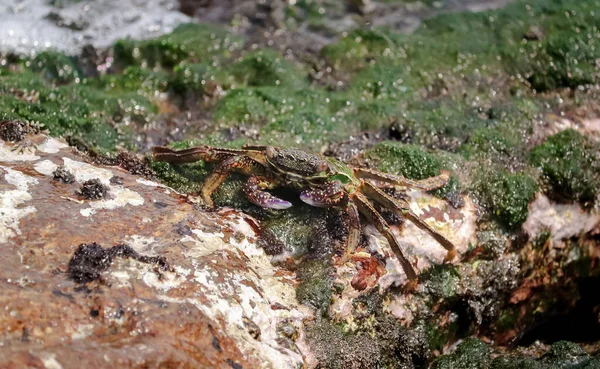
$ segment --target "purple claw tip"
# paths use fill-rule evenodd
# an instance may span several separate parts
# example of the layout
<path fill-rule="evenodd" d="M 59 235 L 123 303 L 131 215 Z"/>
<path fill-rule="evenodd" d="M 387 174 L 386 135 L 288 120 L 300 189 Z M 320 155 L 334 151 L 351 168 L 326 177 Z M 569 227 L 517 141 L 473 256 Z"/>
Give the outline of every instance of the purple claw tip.
<path fill-rule="evenodd" d="M 289 202 L 284 200 L 278 199 L 274 199 L 276 200 L 271 200 L 267 203 L 265 207 L 273 209 L 287 209 L 291 207 L 293 205 Z"/>
<path fill-rule="evenodd" d="M 313 206 L 321 206 L 321 204 L 317 203 L 311 195 L 307 193 L 301 193 L 299 197 L 301 201 L 302 201 L 307 204 Z"/>

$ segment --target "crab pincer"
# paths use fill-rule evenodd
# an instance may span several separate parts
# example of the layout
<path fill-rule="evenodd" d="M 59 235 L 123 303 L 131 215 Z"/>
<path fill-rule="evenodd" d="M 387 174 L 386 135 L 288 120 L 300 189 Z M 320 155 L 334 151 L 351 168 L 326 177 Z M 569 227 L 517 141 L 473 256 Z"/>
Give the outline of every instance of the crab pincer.
<path fill-rule="evenodd" d="M 250 176 L 243 186 L 243 191 L 246 197 L 250 202 L 263 208 L 278 209 L 287 209 L 293 205 L 289 202 L 279 198 L 264 190 L 265 189 L 269 188 L 269 182 L 262 180 L 257 176 Z"/>

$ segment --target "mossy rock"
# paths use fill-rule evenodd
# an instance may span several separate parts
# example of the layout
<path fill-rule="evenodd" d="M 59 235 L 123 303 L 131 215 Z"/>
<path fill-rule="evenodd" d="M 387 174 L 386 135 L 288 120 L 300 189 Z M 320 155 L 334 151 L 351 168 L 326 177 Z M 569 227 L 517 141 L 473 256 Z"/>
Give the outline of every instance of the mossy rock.
<path fill-rule="evenodd" d="M 316 310 L 323 315 L 327 315 L 329 306 L 331 302 L 333 286 L 333 270 L 330 264 L 322 259 L 315 259 L 303 262 L 300 266 L 297 272 L 297 278 L 301 281 L 296 290 L 296 298 L 299 302 Z"/>
<path fill-rule="evenodd" d="M 382 312 L 382 305 L 374 306 L 374 311 L 355 312 L 353 328 L 346 324 L 336 324 L 323 318 L 317 318 L 315 322 L 306 324 L 305 328 L 307 340 L 315 357 L 319 362 L 318 367 L 324 369 L 371 368 L 408 369 L 425 368 L 430 354 L 423 325 L 409 328 L 402 325 L 395 317 Z"/>
<path fill-rule="evenodd" d="M 32 71 L 40 73 L 47 80 L 59 84 L 66 84 L 78 80 L 84 76 L 78 65 L 76 58 L 68 56 L 56 51 L 45 51 L 40 53 L 30 61 L 30 66 Z"/>
<path fill-rule="evenodd" d="M 395 43 L 385 31 L 370 29 L 359 29 L 351 32 L 345 37 L 342 38 L 338 43 L 326 46 L 322 50 L 321 55 L 337 68 L 350 69 L 355 69 L 368 63 L 367 59 L 381 56 L 386 49 L 395 49 Z"/>
<path fill-rule="evenodd" d="M 194 194 L 199 192 L 203 181 L 209 173 L 209 169 L 205 163 L 201 161 L 191 164 L 181 165 L 172 164 L 164 162 L 150 161 L 150 167 L 160 181 L 179 192 L 183 193 Z"/>
<path fill-rule="evenodd" d="M 223 99 L 221 99 L 215 108 L 213 117 L 217 120 L 235 124 L 244 123 L 254 123 L 262 125 L 266 123 L 270 116 L 274 115 L 275 110 L 280 106 L 280 100 L 271 98 L 269 93 L 263 89 L 243 88 L 231 90 Z"/>
<path fill-rule="evenodd" d="M 422 278 L 425 282 L 424 285 L 429 295 L 434 296 L 439 299 L 443 299 L 444 301 L 449 302 L 456 300 L 460 291 L 461 276 L 458 268 L 453 266 L 448 267 L 434 266 L 425 272 Z"/>
<path fill-rule="evenodd" d="M 100 89 L 113 94 L 127 94 L 133 92 L 139 92 L 151 98 L 157 91 L 164 92 L 168 90 L 169 84 L 169 74 L 164 71 L 155 71 L 137 66 L 128 66 L 119 74 L 110 74 L 104 75 L 96 79 L 87 79 L 84 81 L 87 86 Z"/>
<path fill-rule="evenodd" d="M 490 369 L 548 369 L 542 366 L 535 358 L 528 357 L 512 356 L 500 356 L 502 357 L 495 358 L 490 365 Z"/>
<path fill-rule="evenodd" d="M 559 341 L 552 344 L 550 350 L 539 359 L 530 357 L 518 356 L 501 356 L 496 358 L 491 362 L 490 369 L 565 369 L 569 368 L 586 369 L 595 369 L 599 367 L 599 361 L 595 359 L 591 359 L 589 355 L 578 345 L 574 343 L 566 341 Z"/>
<path fill-rule="evenodd" d="M 304 255 L 310 252 L 313 252 L 322 256 L 327 254 L 331 255 L 331 245 L 332 241 L 327 230 L 326 225 L 327 212 L 325 209 L 313 207 L 295 201 L 293 208 L 274 212 L 270 215 L 265 217 L 261 223 L 263 228 L 268 230 L 284 244 L 288 252 L 294 256 Z M 289 199 L 298 195 L 292 191 L 288 191 L 282 190 L 277 193 L 277 197 L 284 197 Z"/>
<path fill-rule="evenodd" d="M 151 68 L 158 66 L 172 68 L 182 61 L 187 60 L 198 62 L 208 61 L 212 57 L 230 55 L 231 51 L 238 49 L 242 44 L 242 39 L 232 35 L 221 27 L 205 24 L 188 23 L 178 26 L 173 32 L 154 39 L 138 41 L 134 40 L 120 40 L 114 46 L 115 63 L 122 66 L 135 65 L 143 65 Z"/>
<path fill-rule="evenodd" d="M 0 115 L 0 119 L 19 119 L 29 121 L 40 122 L 52 135 L 74 137 L 82 140 L 89 147 L 95 147 L 101 150 L 113 150 L 118 142 L 123 142 L 126 134 L 119 134 L 113 124 L 128 119 L 134 122 L 145 122 L 148 116 L 154 114 L 154 107 L 145 97 L 135 94 L 113 96 L 102 91 L 80 84 L 73 84 L 58 86 L 49 85 L 41 76 L 27 72 L 17 74 L 10 74 L 0 80 Z"/>
<path fill-rule="evenodd" d="M 530 176 L 524 173 L 509 173 L 501 169 L 495 169 L 485 170 L 480 172 L 472 187 L 472 191 L 475 196 L 491 216 L 501 224 L 509 229 L 516 229 L 526 220 L 528 213 L 528 205 L 533 198 L 537 190 L 537 185 L 535 180 Z"/>
<path fill-rule="evenodd" d="M 546 187 L 546 191 L 550 197 L 561 200 L 572 200 L 586 203 L 594 200 L 600 188 L 600 169 L 598 152 L 599 146 L 589 141 L 577 131 L 568 129 L 550 137 L 543 143 L 532 149 L 529 156 L 530 162 L 541 170 L 543 180 Z"/>
<path fill-rule="evenodd" d="M 517 139 L 508 132 L 504 132 L 497 127 L 492 128 L 484 128 L 475 130 L 469 138 L 468 142 L 461 146 L 459 151 L 468 158 L 472 158 L 480 154 L 491 155 L 515 155 L 512 151 L 518 144 Z"/>
<path fill-rule="evenodd" d="M 600 42 L 597 37 L 588 37 L 596 32 L 600 23 L 600 15 L 596 10 L 598 5 L 593 1 L 579 1 L 575 3 L 563 0 L 554 2 L 542 1 L 534 1 L 529 8 L 531 13 L 543 13 L 543 17 L 537 17 L 524 20 L 523 24 L 529 28 L 517 30 L 511 35 L 513 46 L 503 48 L 503 59 L 508 70 L 514 74 L 518 74 L 527 79 L 533 88 L 539 91 L 553 90 L 559 88 L 572 87 L 597 82 L 599 77 L 597 65 L 597 61 L 600 56 Z"/>
<path fill-rule="evenodd" d="M 465 141 L 473 132 L 488 126 L 491 122 L 481 118 L 470 108 L 451 101 L 440 101 L 434 100 L 418 102 L 409 105 L 410 110 L 406 115 L 406 119 L 409 123 L 408 127 L 413 131 L 412 143 L 432 147 L 447 148 L 454 152 L 454 147 Z M 447 139 L 447 143 L 442 142 Z"/>
<path fill-rule="evenodd" d="M 486 344 L 474 338 L 467 338 L 458 347 L 454 353 L 442 356 L 435 360 L 431 365 L 431 369 L 453 369 L 457 368 L 466 369 L 488 369 L 491 360 L 490 355 L 490 350 Z"/>
<path fill-rule="evenodd" d="M 439 175 L 441 170 L 450 168 L 450 163 L 441 156 L 432 153 L 419 146 L 399 143 L 392 141 L 384 141 L 367 150 L 364 155 L 367 160 L 378 170 L 391 174 L 400 175 L 409 179 L 420 180 Z M 458 181 L 453 175 L 448 184 L 436 192 L 438 194 L 445 194 L 451 191 L 458 189 L 459 185 Z"/>
<path fill-rule="evenodd" d="M 288 89 L 298 89 L 306 86 L 305 74 L 294 65 L 286 60 L 278 53 L 273 50 L 267 49 L 252 52 L 246 55 L 238 62 L 231 66 L 231 73 L 240 84 L 252 87 L 267 86 L 273 87 L 278 86 Z"/>

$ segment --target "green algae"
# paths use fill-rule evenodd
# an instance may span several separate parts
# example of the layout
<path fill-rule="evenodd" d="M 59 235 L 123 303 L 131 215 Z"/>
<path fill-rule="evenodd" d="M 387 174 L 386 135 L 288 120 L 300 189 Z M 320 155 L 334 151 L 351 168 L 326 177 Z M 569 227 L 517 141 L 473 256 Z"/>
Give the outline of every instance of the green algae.
<path fill-rule="evenodd" d="M 508 56 L 513 49 L 518 54 L 526 54 L 520 42 L 527 39 L 528 29 L 538 23 L 544 25 L 544 33 L 558 37 L 563 34 L 553 31 L 563 29 L 593 32 L 597 16 L 588 14 L 593 2 L 585 1 L 575 5 L 563 2 L 550 6 L 540 0 L 530 3 L 517 2 L 502 9 L 473 14 L 465 13 L 439 16 L 426 22 L 414 35 L 403 35 L 380 29 L 358 29 L 323 49 L 322 56 L 350 78 L 348 89 L 333 92 L 319 86 L 307 86 L 309 69 L 301 63 L 291 63 L 271 49 L 261 49 L 248 52 L 234 59 L 232 54 L 243 47 L 243 40 L 218 26 L 195 24 L 182 25 L 170 34 L 155 39 L 142 41 L 122 40 L 114 46 L 115 64 L 125 69 L 122 73 L 99 77 L 99 81 L 89 80 L 83 84 L 102 87 L 107 93 L 142 93 L 146 98 L 154 91 L 169 91 L 181 94 L 192 92 L 211 94 L 215 84 L 228 93 L 212 111 L 217 121 L 227 126 L 234 126 L 241 122 L 255 125 L 261 133 L 260 142 L 299 146 L 317 151 L 324 145 L 364 130 L 381 129 L 392 119 L 402 116 L 412 130 L 415 144 L 452 150 L 467 138 L 472 141 L 464 150 L 506 153 L 517 144 L 508 129 L 493 127 L 493 120 L 486 119 L 458 94 L 464 83 L 484 82 L 487 77 L 502 74 L 532 74 L 515 71 Z M 71 58 L 50 52 L 39 55 L 32 68 L 58 83 L 68 83 L 80 78 L 81 73 Z M 575 52 L 597 48 L 575 42 L 571 34 L 558 41 L 549 39 L 548 44 L 557 48 L 552 54 L 564 54 L 570 60 L 569 75 L 593 75 L 593 71 L 579 73 L 575 70 L 590 62 L 574 64 L 574 60 L 582 59 Z M 314 15 L 314 4 L 298 4 L 287 8 Z M 483 89 L 468 89 L 466 95 L 490 100 L 482 95 Z M 574 26 L 563 19 L 566 10 L 570 10 L 569 21 L 576 21 Z M 541 64 L 536 61 L 525 60 L 517 63 Z M 433 93 L 439 93 L 440 97 L 423 99 Z M 572 49 L 558 46 L 561 42 Z"/>
<path fill-rule="evenodd" d="M 78 65 L 77 59 L 55 51 L 45 51 L 40 53 L 30 61 L 30 69 L 34 72 L 40 73 L 46 80 L 60 84 L 70 83 L 80 79 L 83 75 Z"/>
<path fill-rule="evenodd" d="M 296 257 L 306 254 L 312 250 L 321 255 L 331 253 L 331 240 L 327 235 L 325 220 L 327 210 L 309 206 L 295 201 L 293 208 L 277 212 L 271 216 L 265 217 L 261 224 L 272 232 L 280 241 L 284 243 L 291 255 Z M 286 198 L 297 197 L 295 193 L 285 191 Z"/>
<path fill-rule="evenodd" d="M 301 264 L 297 272 L 297 276 L 301 282 L 296 289 L 296 299 L 303 304 L 309 306 L 322 315 L 328 315 L 328 308 L 331 303 L 333 286 L 333 270 L 331 266 L 321 260 L 308 260 Z"/>
<path fill-rule="evenodd" d="M 126 143 L 121 136 L 127 135 L 118 132 L 115 125 L 123 121 L 145 123 L 147 116 L 154 114 L 154 106 L 144 97 L 134 93 L 126 95 L 120 94 L 113 95 L 81 84 L 64 85 L 56 86 L 49 83 L 40 75 L 29 72 L 23 72 L 19 74 L 11 74 L 4 77 L 0 81 L 0 119 L 18 119 L 42 123 L 52 135 L 72 137 L 81 140 L 91 147 L 95 147 L 102 150 L 113 150 L 118 143 Z"/>
<path fill-rule="evenodd" d="M 506 132 L 497 126 L 492 128 L 484 128 L 475 130 L 469 138 L 469 142 L 461 146 L 460 151 L 468 158 L 473 158 L 476 154 L 499 155 L 514 155 L 513 149 L 517 146 L 519 142 L 514 131 Z"/>
<path fill-rule="evenodd" d="M 563 1 L 548 2 L 542 1 L 529 2 L 526 15 L 534 15 L 534 17 L 525 18 L 518 32 L 514 32 L 511 40 L 514 47 L 504 49 L 503 56 L 508 70 L 515 74 L 519 74 L 528 80 L 533 88 L 542 91 L 565 87 L 573 87 L 593 82 L 598 80 L 596 60 L 600 55 L 600 51 L 597 34 L 600 23 L 600 15 L 596 12 L 598 4 L 593 1 L 581 1 L 577 2 Z"/>
<path fill-rule="evenodd" d="M 335 44 L 329 45 L 323 48 L 321 54 L 326 59 L 337 69 L 358 69 L 368 65 L 368 60 L 380 56 L 388 56 L 395 48 L 396 44 L 387 31 L 372 29 L 358 29 L 351 32 L 345 37 Z M 384 51 L 389 54 L 384 55 Z"/>
<path fill-rule="evenodd" d="M 399 175 L 411 179 L 420 180 L 439 175 L 441 170 L 451 168 L 451 163 L 447 157 L 429 152 L 420 146 L 404 144 L 392 141 L 385 141 L 376 145 L 365 152 L 365 158 L 379 170 L 387 173 Z M 459 186 L 458 181 L 453 175 L 448 184 L 435 193 L 442 194 L 457 190 Z"/>
<path fill-rule="evenodd" d="M 432 369 L 450 369 L 454 368 L 477 369 L 562 369 L 570 368 L 587 369 L 597 368 L 598 362 L 596 359 L 592 359 L 580 346 L 574 343 L 566 341 L 559 341 L 552 344 L 548 352 L 543 355 L 539 358 L 530 356 L 520 355 L 501 355 L 491 360 L 491 352 L 486 344 L 476 339 L 470 338 L 463 341 L 453 353 L 442 356 L 434 361 L 431 366 Z"/>
<path fill-rule="evenodd" d="M 453 354 L 443 356 L 435 360 L 431 365 L 431 369 L 452 369 L 456 368 L 471 369 L 487 369 L 491 360 L 490 357 L 490 351 L 487 345 L 479 340 L 472 338 L 468 338 L 461 343 Z"/>
<path fill-rule="evenodd" d="M 283 89 L 299 89 L 307 87 L 306 74 L 286 60 L 275 51 L 268 48 L 248 53 L 234 62 L 221 64 L 210 61 L 198 63 L 183 62 L 174 67 L 174 76 L 169 85 L 176 93 L 198 92 L 205 92 L 210 93 L 211 84 L 216 85 L 224 91 L 233 90 L 232 93 L 246 87 L 279 87 Z"/>
<path fill-rule="evenodd" d="M 600 169 L 597 155 L 598 147 L 575 130 L 568 129 L 546 139 L 546 141 L 531 150 L 529 158 L 531 163 L 541 170 L 543 181 L 547 188 L 547 192 L 550 196 L 563 200 L 574 200 L 583 203 L 593 201 L 600 189 Z"/>
<path fill-rule="evenodd" d="M 429 295 L 434 296 L 439 299 L 443 299 L 448 302 L 456 300 L 460 287 L 460 274 L 459 269 L 453 266 L 448 267 L 434 266 L 425 273 L 422 279 L 424 280 Z"/>
<path fill-rule="evenodd" d="M 227 126 L 246 124 L 259 126 L 262 134 L 259 142 L 281 146 L 292 146 L 317 151 L 327 143 L 343 140 L 350 134 L 365 129 L 379 128 L 390 121 L 386 114 L 374 109 L 375 105 L 370 105 L 355 102 L 345 95 L 332 95 L 320 89 L 310 88 L 295 90 L 276 87 L 246 87 L 231 90 L 215 107 L 213 117 Z"/>
<path fill-rule="evenodd" d="M 533 198 L 537 190 L 537 185 L 535 179 L 524 173 L 511 173 L 498 169 L 493 169 L 489 170 L 482 170 L 473 184 L 471 190 L 474 195 L 478 200 L 488 211 L 491 216 L 501 224 L 509 229 L 516 229 L 526 220 L 528 213 L 528 207 L 529 203 Z"/>
<path fill-rule="evenodd" d="M 580 369 L 594 369 L 598 367 L 598 360 L 593 359 L 578 345 L 574 343 L 566 341 L 559 341 L 552 344 L 549 351 L 540 358 L 521 356 L 501 356 L 496 358 L 491 362 L 490 369 L 555 369 L 575 368 Z"/>
<path fill-rule="evenodd" d="M 155 71 L 137 66 L 127 66 L 119 75 L 111 74 L 103 75 L 96 79 L 88 78 L 81 82 L 88 86 L 93 87 L 114 95 L 123 94 L 139 93 L 147 98 L 152 98 L 158 92 L 166 92 L 170 87 L 170 78 L 167 72 L 161 70 Z"/>
<path fill-rule="evenodd" d="M 268 86 L 275 87 L 279 86 L 283 89 L 300 89 L 306 86 L 306 82 L 305 73 L 298 69 L 279 54 L 273 50 L 267 49 L 247 53 L 242 59 L 231 66 L 231 73 L 240 84 L 251 87 Z"/>
<path fill-rule="evenodd" d="M 134 65 L 140 65 L 152 68 L 156 66 L 161 66 L 167 68 L 172 68 L 184 60 L 191 60 L 197 62 L 204 62 L 220 56 L 229 56 L 231 52 L 241 47 L 243 40 L 231 34 L 221 27 L 204 24 L 189 23 L 178 26 L 172 33 L 153 39 L 140 41 L 134 40 L 120 40 L 114 46 L 115 63 L 125 66 Z"/>
<path fill-rule="evenodd" d="M 198 193 L 204 180 L 208 174 L 207 164 L 201 161 L 191 164 L 186 165 L 185 167 L 171 164 L 164 162 L 151 161 L 150 166 L 158 179 L 177 191 L 183 193 Z"/>
<path fill-rule="evenodd" d="M 396 319 L 382 312 L 382 298 L 375 293 L 368 296 L 363 296 L 359 304 L 368 306 L 365 311 L 359 306 L 355 312 L 356 328 L 352 329 L 342 323 L 335 323 L 321 318 L 306 326 L 307 338 L 312 350 L 319 362 L 319 367 L 328 369 L 359 368 L 415 369 L 425 367 L 430 354 L 424 327 L 420 325 L 410 328 L 405 327 Z"/>

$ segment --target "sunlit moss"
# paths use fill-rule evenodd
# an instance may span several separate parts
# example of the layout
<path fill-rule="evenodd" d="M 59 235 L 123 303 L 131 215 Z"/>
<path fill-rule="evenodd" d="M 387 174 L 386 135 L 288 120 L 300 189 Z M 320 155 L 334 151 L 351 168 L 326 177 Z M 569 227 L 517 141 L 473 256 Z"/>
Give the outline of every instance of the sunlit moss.
<path fill-rule="evenodd" d="M 231 67 L 231 72 L 236 79 L 246 86 L 278 86 L 282 88 L 300 89 L 306 87 L 305 74 L 289 62 L 283 59 L 282 55 L 272 50 L 267 49 L 249 53 Z"/>
<path fill-rule="evenodd" d="M 599 80 L 597 61 L 600 56 L 600 44 L 598 35 L 600 20 L 600 15 L 597 11 L 598 3 L 593 1 L 580 1 L 576 2 L 562 1 L 551 2 L 538 0 L 526 4 L 518 3 L 514 6 L 527 11 L 517 15 L 523 22 L 510 22 L 512 33 L 505 37 L 502 52 L 505 64 L 509 72 L 519 75 L 529 81 L 532 87 L 540 91 L 564 87 L 574 87 Z"/>
<path fill-rule="evenodd" d="M 73 84 L 57 86 L 48 83 L 40 75 L 28 72 L 18 73 L 1 78 L 0 84 L 0 119 L 18 119 L 41 122 L 53 135 L 62 136 L 70 136 L 84 141 L 91 147 L 106 150 L 112 150 L 121 139 L 114 125 L 126 119 L 141 123 L 145 122 L 148 116 L 155 113 L 155 108 L 150 101 L 144 97 L 135 93 L 121 94 L 111 94 L 94 88 L 79 84 Z"/>
<path fill-rule="evenodd" d="M 214 56 L 226 56 L 242 46 L 242 39 L 232 35 L 221 27 L 204 24 L 189 23 L 178 26 L 173 32 L 154 39 L 140 41 L 136 40 L 120 40 L 114 46 L 115 62 L 120 65 L 136 65 L 172 67 L 184 60 L 190 60 L 203 62 Z"/>
<path fill-rule="evenodd" d="M 365 152 L 365 158 L 369 161 L 378 169 L 384 172 L 403 176 L 410 179 L 420 180 L 439 175 L 441 170 L 450 168 L 449 162 L 443 158 L 430 152 L 419 146 L 403 144 L 398 142 L 387 141 L 378 144 Z M 453 175 L 448 184 L 440 190 L 441 195 L 459 187 L 458 181 Z"/>
<path fill-rule="evenodd" d="M 82 73 L 78 66 L 76 58 L 68 56 L 58 52 L 52 51 L 45 51 L 40 53 L 30 61 L 30 66 L 32 71 L 39 72 L 46 80 L 62 84 L 72 82 L 82 77 Z"/>
<path fill-rule="evenodd" d="M 467 338 L 459 345 L 455 352 L 449 355 L 445 355 L 435 360 L 430 367 L 433 369 L 451 369 L 455 368 L 476 369 L 487 369 L 491 360 L 490 355 L 490 350 L 484 342 L 474 338 Z"/>
<path fill-rule="evenodd" d="M 163 71 L 155 71 L 137 66 L 129 66 L 123 70 L 121 74 L 109 74 L 103 75 L 98 78 L 86 78 L 83 83 L 91 87 L 100 89 L 113 94 L 118 94 L 134 92 L 138 92 L 150 97 L 157 92 L 164 92 L 168 90 L 169 86 L 169 76 L 167 72 Z"/>
<path fill-rule="evenodd" d="M 534 148 L 530 153 L 530 162 L 540 169 L 550 197 L 561 199 L 574 200 L 582 202 L 593 201 L 600 188 L 600 168 L 598 164 L 598 146 L 589 141 L 576 130 L 568 129 L 550 137 L 543 143 Z"/>
<path fill-rule="evenodd" d="M 489 168 L 481 171 L 472 186 L 473 193 L 480 203 L 487 211 L 490 216 L 509 229 L 513 229 L 518 227 L 527 219 L 529 202 L 533 199 L 537 189 L 537 185 L 534 179 L 528 175 L 521 173 L 512 174 L 497 168 Z"/>

